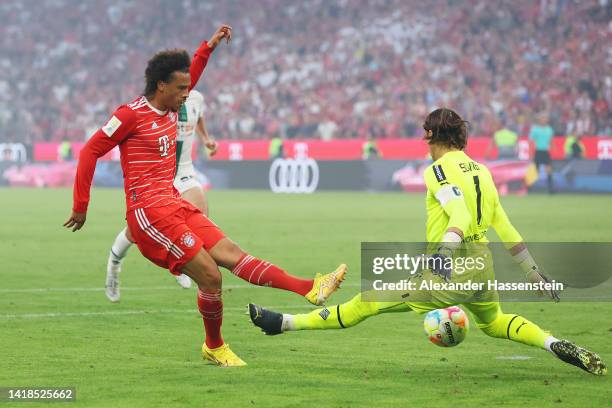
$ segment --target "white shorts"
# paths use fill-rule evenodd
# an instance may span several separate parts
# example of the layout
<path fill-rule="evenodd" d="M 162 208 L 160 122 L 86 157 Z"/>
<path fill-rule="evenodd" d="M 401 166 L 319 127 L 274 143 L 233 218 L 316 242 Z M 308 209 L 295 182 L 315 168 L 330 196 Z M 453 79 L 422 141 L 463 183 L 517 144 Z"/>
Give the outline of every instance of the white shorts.
<path fill-rule="evenodd" d="M 192 164 L 186 165 L 179 165 L 174 181 L 174 186 L 180 194 L 195 187 L 201 187 L 201 185 L 198 181 L 196 175 L 195 170 Z"/>

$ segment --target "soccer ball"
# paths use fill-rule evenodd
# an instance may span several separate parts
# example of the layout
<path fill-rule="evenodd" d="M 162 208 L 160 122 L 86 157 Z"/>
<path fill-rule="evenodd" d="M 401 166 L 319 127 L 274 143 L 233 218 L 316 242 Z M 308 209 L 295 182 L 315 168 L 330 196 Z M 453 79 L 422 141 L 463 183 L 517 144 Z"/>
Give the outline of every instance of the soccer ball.
<path fill-rule="evenodd" d="M 462 309 L 457 306 L 453 306 L 442 309 L 437 309 L 427 313 L 424 320 L 424 330 L 426 335 L 431 342 L 441 347 L 452 347 L 458 345 L 464 340 L 469 328 L 469 323 L 467 315 Z"/>

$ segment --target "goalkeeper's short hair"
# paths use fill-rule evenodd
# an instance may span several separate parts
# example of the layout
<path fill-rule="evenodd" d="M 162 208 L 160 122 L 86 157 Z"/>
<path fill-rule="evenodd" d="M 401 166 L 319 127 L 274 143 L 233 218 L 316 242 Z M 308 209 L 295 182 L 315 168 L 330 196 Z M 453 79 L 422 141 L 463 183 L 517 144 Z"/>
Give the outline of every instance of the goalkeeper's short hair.
<path fill-rule="evenodd" d="M 468 130 L 468 122 L 462 119 L 460 115 L 451 109 L 445 108 L 440 108 L 433 111 L 428 115 L 423 124 L 423 127 L 426 132 L 432 131 L 432 135 L 427 140 L 429 144 L 439 144 L 458 149 L 463 150 L 467 144 Z"/>

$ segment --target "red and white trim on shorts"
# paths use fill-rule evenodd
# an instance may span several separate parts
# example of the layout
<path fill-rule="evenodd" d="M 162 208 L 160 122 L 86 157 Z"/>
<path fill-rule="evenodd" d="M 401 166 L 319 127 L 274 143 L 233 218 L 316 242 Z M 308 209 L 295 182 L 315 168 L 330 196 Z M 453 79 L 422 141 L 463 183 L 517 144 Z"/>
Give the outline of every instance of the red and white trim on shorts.
<path fill-rule="evenodd" d="M 135 215 L 138 223 L 140 227 L 149 237 L 163 246 L 178 259 L 184 256 L 184 252 L 181 248 L 176 246 L 172 241 L 160 232 L 153 226 L 150 223 L 144 211 L 145 210 L 141 208 L 135 210 Z"/>

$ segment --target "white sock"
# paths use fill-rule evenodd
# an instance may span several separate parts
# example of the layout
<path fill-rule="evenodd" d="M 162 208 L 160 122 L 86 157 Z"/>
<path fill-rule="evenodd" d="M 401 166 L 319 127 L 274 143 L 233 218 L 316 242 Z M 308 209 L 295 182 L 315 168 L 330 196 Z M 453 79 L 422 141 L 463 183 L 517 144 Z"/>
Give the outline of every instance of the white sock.
<path fill-rule="evenodd" d="M 127 228 L 124 228 L 117 236 L 111 248 L 111 257 L 113 261 L 117 262 L 121 262 L 126 255 L 129 249 L 133 243 L 127 239 L 126 232 Z"/>
<path fill-rule="evenodd" d="M 288 331 L 294 331 L 295 329 L 294 321 L 293 319 L 293 315 L 289 314 L 283 314 L 283 319 L 281 329 L 283 332 Z"/>
<path fill-rule="evenodd" d="M 550 346 L 551 346 L 552 343 L 559 341 L 558 339 L 553 336 L 548 336 L 545 340 L 545 342 L 544 347 L 550 352 L 556 355 L 552 350 Z"/>

